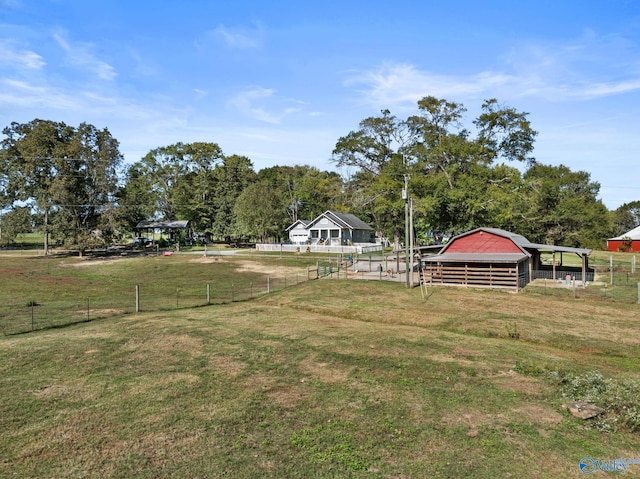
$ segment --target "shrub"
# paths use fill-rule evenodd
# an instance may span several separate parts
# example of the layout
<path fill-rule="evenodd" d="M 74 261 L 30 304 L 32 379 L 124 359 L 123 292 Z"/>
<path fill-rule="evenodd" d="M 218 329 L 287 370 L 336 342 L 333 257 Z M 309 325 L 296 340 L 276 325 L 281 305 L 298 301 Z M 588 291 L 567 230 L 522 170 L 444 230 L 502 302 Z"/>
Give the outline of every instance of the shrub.
<path fill-rule="evenodd" d="M 640 395 L 640 380 L 618 380 L 611 378 L 604 378 L 599 371 L 590 371 L 581 375 L 568 374 L 563 377 L 557 374 L 561 387 L 563 396 L 573 400 L 580 400 L 592 403 L 607 410 L 607 416 L 594 421 L 594 426 L 601 431 L 608 431 L 615 430 L 616 424 L 627 428 L 633 432 L 640 432 L 640 404 L 637 399 Z"/>
<path fill-rule="evenodd" d="M 631 252 L 632 250 L 632 239 L 629 237 L 623 237 L 621 243 L 618 248 L 618 251 L 623 252 Z"/>

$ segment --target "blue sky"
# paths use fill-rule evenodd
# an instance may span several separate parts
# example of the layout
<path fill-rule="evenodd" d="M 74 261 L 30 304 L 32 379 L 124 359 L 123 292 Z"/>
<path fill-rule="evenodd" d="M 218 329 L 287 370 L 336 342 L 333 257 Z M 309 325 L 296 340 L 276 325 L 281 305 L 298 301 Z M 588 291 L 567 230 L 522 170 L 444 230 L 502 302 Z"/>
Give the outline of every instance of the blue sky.
<path fill-rule="evenodd" d="M 640 197 L 640 0 L 566 1 L 389 1 L 187 0 L 180 2 L 137 0 L 0 0 L 0 127 L 39 118 L 79 125 L 82 121 L 112 131 L 127 162 L 135 162 L 152 149 L 178 142 L 206 141 L 219 143 L 225 153 L 250 156 L 257 170 L 276 165 L 309 164 L 324 170 L 336 170 L 329 160 L 337 139 L 358 128 L 358 122 L 387 108 L 401 119 L 416 112 L 416 100 L 429 95 L 465 104 L 470 126 L 484 99 L 495 98 L 505 105 L 527 113 L 538 134 L 534 155 L 539 162 L 588 171 L 601 185 L 600 197 L 610 210 Z"/>

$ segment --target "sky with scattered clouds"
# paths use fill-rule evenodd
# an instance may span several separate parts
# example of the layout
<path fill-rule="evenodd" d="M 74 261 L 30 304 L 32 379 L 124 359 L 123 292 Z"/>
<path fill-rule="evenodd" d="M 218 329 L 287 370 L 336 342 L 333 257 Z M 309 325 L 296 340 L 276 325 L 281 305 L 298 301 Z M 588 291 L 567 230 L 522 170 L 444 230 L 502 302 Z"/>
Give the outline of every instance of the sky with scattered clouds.
<path fill-rule="evenodd" d="M 539 0 L 535 2 L 454 0 L 446 2 L 430 0 L 326 0 L 322 2 L 279 0 L 186 0 L 182 2 L 139 0 L 0 0 L 0 127 L 41 118 L 77 126 L 84 121 L 109 130 L 118 141 L 127 162 L 133 163 L 155 148 L 181 142 L 205 141 L 218 143 L 225 153 L 250 156 L 257 170 L 276 165 L 310 164 L 324 170 L 336 170 L 330 156 L 338 138 L 358 128 L 358 122 L 385 109 L 402 118 L 417 112 L 416 101 L 428 95 L 465 104 L 470 127 L 484 99 L 497 98 L 500 103 L 527 113 L 538 134 L 534 155 L 539 162 L 587 171 L 601 186 L 600 197 L 610 210 L 640 198 L 640 0 Z"/>

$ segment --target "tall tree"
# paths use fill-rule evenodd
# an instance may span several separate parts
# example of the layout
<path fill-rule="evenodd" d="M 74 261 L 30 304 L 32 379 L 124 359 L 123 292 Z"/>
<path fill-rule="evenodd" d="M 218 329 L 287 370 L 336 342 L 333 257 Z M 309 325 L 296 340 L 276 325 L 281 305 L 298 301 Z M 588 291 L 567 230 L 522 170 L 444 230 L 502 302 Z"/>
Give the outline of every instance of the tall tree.
<path fill-rule="evenodd" d="M 482 114 L 473 122 L 479 130 L 478 142 L 483 149 L 483 155 L 487 162 L 491 162 L 500 158 L 512 161 L 526 162 L 529 166 L 535 162 L 535 158 L 531 156 L 537 131 L 533 130 L 525 112 L 519 112 L 512 108 L 499 105 L 496 99 L 485 100 L 482 106 Z"/>
<path fill-rule="evenodd" d="M 328 209 L 343 210 L 342 199 L 343 195 L 342 186 L 342 179 L 338 173 L 334 172 L 321 171 L 317 168 L 305 165 L 295 165 L 293 166 L 275 166 L 261 170 L 258 175 L 261 180 L 268 181 L 271 186 L 279 191 L 284 202 L 283 206 L 289 216 L 289 225 L 299 219 L 311 220 Z"/>
<path fill-rule="evenodd" d="M 496 100 L 488 100 L 482 106 L 482 114 L 473 122 L 478 130 L 475 136 L 462 125 L 466 109 L 462 104 L 428 96 L 418 101 L 418 114 L 401 121 L 384 109 L 381 117 L 369 118 L 360 123 L 360 129 L 339 139 L 333 153 L 333 160 L 339 166 L 355 169 L 347 186 L 353 208 L 370 212 L 378 229 L 393 234 L 397 244 L 400 233 L 404 229 L 402 191 L 404 178 L 409 176 L 408 188 L 410 196 L 416 198 L 416 211 L 425 221 L 417 221 L 428 229 L 460 231 L 487 221 L 495 222 L 491 215 L 496 213 L 497 198 L 483 198 L 482 194 L 490 190 L 500 194 L 502 204 L 512 181 L 518 177 L 517 170 L 510 169 L 498 170 L 495 164 L 501 161 L 521 161 L 531 164 L 534 160 L 531 154 L 536 133 L 531 127 L 526 114 L 498 105 Z"/>
<path fill-rule="evenodd" d="M 360 128 L 339 139 L 333 151 L 332 161 L 339 167 L 355 170 L 347 183 L 347 193 L 351 199 L 354 212 L 362 215 L 365 211 L 369 212 L 377 231 L 386 231 L 393 234 L 397 246 L 403 230 L 402 215 L 403 202 L 401 194 L 403 187 L 404 175 L 409 173 L 403 154 L 415 141 L 415 136 L 405 122 L 392 115 L 389 110 L 382 110 L 381 116 L 367 118 L 359 123 Z"/>
<path fill-rule="evenodd" d="M 164 219 L 187 219 L 199 225 L 205 215 L 209 215 L 210 224 L 210 202 L 212 194 L 211 188 L 213 181 L 213 170 L 223 157 L 222 149 L 215 143 L 198 142 L 186 144 L 180 142 L 175 144 L 154 149 L 147 153 L 140 163 L 141 180 L 146 181 L 155 203 L 155 216 Z"/>
<path fill-rule="evenodd" d="M 10 211 L 2 213 L 0 211 L 0 245 L 13 243 L 18 235 L 32 231 L 32 219 L 29 207 L 13 207 Z"/>
<path fill-rule="evenodd" d="M 76 129 L 63 123 L 36 119 L 29 123 L 21 124 L 14 122 L 3 130 L 5 137 L 1 144 L 5 197 L 9 202 L 22 201 L 31 202 L 34 208 L 41 212 L 44 218 L 44 252 L 48 254 L 50 230 L 53 223 L 55 233 L 68 246 L 83 249 L 95 243 L 102 243 L 109 239 L 102 235 L 105 224 L 101 222 L 112 208 L 117 181 L 117 168 L 122 159 L 117 142 L 106 129 L 98 130 L 94 126 L 83 123 Z"/>
<path fill-rule="evenodd" d="M 263 242 L 267 242 L 269 238 L 281 239 L 287 219 L 286 211 L 283 207 L 283 198 L 279 191 L 273 187 L 268 181 L 263 180 L 250 184 L 237 199 L 234 210 L 237 220 L 239 235 L 256 238 Z"/>
<path fill-rule="evenodd" d="M 590 174 L 584 171 L 575 172 L 563 165 L 555 166 L 535 164 L 524 175 L 528 190 L 521 192 L 527 197 L 528 211 L 528 223 L 531 229 L 526 235 L 531 241 L 576 247 L 580 246 L 595 248 L 602 247 L 612 228 L 608 211 L 602 202 L 597 198 L 600 187 L 599 183 L 591 181 Z"/>
<path fill-rule="evenodd" d="M 157 209 L 157 205 L 156 198 L 153 192 L 150 179 L 146 175 L 146 168 L 142 163 L 138 162 L 128 166 L 125 174 L 124 183 L 118 191 L 117 196 L 117 217 L 120 223 L 130 232 L 141 222 L 153 218 Z"/>
<path fill-rule="evenodd" d="M 617 236 L 625 233 L 639 226 L 640 226 L 640 201 L 631 201 L 633 202 L 626 203 L 617 208 L 612 214 L 614 230 L 613 235 Z"/>
<path fill-rule="evenodd" d="M 251 160 L 245 156 L 232 155 L 224 158 L 221 164 L 217 165 L 214 171 L 214 178 L 213 193 L 209 199 L 212 215 L 212 220 L 208 231 L 215 237 L 228 242 L 237 237 L 239 231 L 235 208 L 237 200 L 246 187 L 255 181 L 256 175 Z"/>

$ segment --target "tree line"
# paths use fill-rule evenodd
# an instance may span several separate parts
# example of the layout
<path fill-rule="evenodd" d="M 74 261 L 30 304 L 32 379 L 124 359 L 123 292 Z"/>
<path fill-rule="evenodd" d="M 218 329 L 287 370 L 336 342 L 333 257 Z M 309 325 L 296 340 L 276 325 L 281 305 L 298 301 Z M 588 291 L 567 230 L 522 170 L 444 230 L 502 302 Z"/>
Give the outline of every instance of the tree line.
<path fill-rule="evenodd" d="M 519 233 L 534 242 L 602 249 L 606 238 L 620 234 L 640 224 L 640 200 L 609 211 L 598 197 L 600 185 L 587 172 L 539 163 L 532 155 L 536 134 L 525 113 L 500 104 L 494 99 L 485 101 L 471 131 L 464 126 L 466 109 L 462 104 L 428 96 L 418 101 L 416 114 L 400 119 L 387 110 L 361 121 L 357 128 L 337 140 L 330 159 L 342 174 L 305 165 L 267 167 L 256 172 L 250 157 L 224 154 L 219 144 L 208 142 L 180 143 L 155 148 L 134 164 L 125 164 L 117 141 L 107 130 L 84 123 L 77 127 L 54 121 L 37 119 L 25 124 L 13 123 L 5 128 L 0 146 L 0 242 L 11 242 L 17 234 L 37 229 L 43 233 L 46 252 L 50 236 L 59 244 L 80 250 L 111 245 L 132 234 L 139 222 L 152 219 L 189 220 L 193 229 L 220 241 L 282 241 L 287 227 L 297 219 L 312 219 L 328 209 L 353 213 L 371 224 L 379 234 L 399 242 L 404 230 L 404 202 L 402 192 L 406 185 L 413 209 L 417 242 L 430 242 L 435 235 L 452 235 L 485 225 Z"/>

